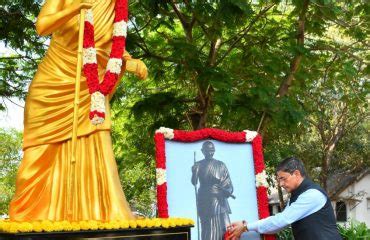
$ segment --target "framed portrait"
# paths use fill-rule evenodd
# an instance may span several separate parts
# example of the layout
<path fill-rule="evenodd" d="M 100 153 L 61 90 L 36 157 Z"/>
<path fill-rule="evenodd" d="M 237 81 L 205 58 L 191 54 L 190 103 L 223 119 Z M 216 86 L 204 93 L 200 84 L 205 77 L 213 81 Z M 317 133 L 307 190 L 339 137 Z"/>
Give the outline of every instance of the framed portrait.
<path fill-rule="evenodd" d="M 221 240 L 226 230 L 226 226 L 235 221 L 245 220 L 251 222 L 265 218 L 269 216 L 266 175 L 262 149 L 262 137 L 253 131 L 231 132 L 211 128 L 192 131 L 175 130 L 162 127 L 155 133 L 156 157 L 157 192 L 157 202 L 158 214 L 160 218 L 175 217 L 184 217 L 193 219 L 195 223 L 191 233 L 192 239 L 199 240 Z M 245 232 L 240 239 L 275 239 L 274 235 L 261 235 L 255 232 Z"/>

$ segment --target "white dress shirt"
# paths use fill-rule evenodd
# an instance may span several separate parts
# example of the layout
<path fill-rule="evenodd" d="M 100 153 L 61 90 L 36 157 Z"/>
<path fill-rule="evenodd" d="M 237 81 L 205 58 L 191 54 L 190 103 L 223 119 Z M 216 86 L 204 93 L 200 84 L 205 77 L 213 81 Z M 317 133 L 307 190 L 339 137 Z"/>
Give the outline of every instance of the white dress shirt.
<path fill-rule="evenodd" d="M 290 205 L 288 204 L 282 212 L 270 217 L 247 224 L 248 231 L 255 231 L 262 234 L 271 234 L 275 233 L 289 225 L 299 220 L 320 210 L 325 204 L 327 200 L 326 196 L 318 190 L 314 189 L 309 189 L 298 196 L 295 202 Z"/>

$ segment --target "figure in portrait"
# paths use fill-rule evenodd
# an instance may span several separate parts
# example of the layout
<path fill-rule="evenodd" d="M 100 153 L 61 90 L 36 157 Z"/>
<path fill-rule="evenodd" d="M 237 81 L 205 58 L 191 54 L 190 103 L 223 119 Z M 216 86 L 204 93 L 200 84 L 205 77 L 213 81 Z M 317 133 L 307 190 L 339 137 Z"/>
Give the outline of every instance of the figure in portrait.
<path fill-rule="evenodd" d="M 213 156 L 215 152 L 215 145 L 210 141 L 205 141 L 202 146 L 201 150 L 205 158 L 195 163 L 192 168 L 192 176 L 191 181 L 194 186 L 196 186 L 199 180 L 199 187 L 196 193 L 197 206 L 197 210 L 201 226 L 201 240 L 221 240 L 226 230 L 226 226 L 230 223 L 229 214 L 231 214 L 231 210 L 228 201 L 229 197 L 236 198 L 232 195 L 233 191 L 233 187 L 229 172 L 224 162 L 214 159 Z"/>
<path fill-rule="evenodd" d="M 98 125 L 92 124 L 89 117 L 91 98 L 86 78 L 83 74 L 80 81 L 77 136 L 76 151 L 76 158 L 73 176 L 71 166 L 72 132 L 77 64 L 79 27 L 79 14 L 82 9 L 91 9 L 94 19 L 94 33 L 97 70 L 100 82 L 104 76 L 112 45 L 113 24 L 115 17 L 115 4 L 117 0 L 46 0 L 37 19 L 36 26 L 37 32 L 41 35 L 51 35 L 50 45 L 45 56 L 39 66 L 29 88 L 25 107 L 23 151 L 24 155 L 16 178 L 16 191 L 10 205 L 9 215 L 11 221 L 33 221 L 40 220 L 63 221 L 97 220 L 104 221 L 130 219 L 134 218 L 122 189 L 113 152 L 110 133 L 111 125 L 109 102 L 114 90 L 104 98 L 105 110 L 105 121 Z M 147 72 L 144 62 L 134 59 L 126 52 L 122 56 L 122 71 L 117 79 L 121 79 L 124 70 L 132 72 L 142 78 L 146 78 Z M 74 186 L 75 191 L 70 191 L 70 184 Z"/>

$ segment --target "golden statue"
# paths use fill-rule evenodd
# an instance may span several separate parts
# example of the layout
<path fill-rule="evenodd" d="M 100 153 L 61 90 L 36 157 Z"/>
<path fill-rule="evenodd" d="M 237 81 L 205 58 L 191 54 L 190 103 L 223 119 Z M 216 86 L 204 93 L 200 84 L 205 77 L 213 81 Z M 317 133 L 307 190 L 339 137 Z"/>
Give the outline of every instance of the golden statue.
<path fill-rule="evenodd" d="M 109 109 L 109 101 L 106 97 L 106 115 L 104 123 L 100 125 L 92 125 L 89 118 L 90 102 L 90 96 L 86 82 L 86 78 L 82 75 L 78 113 L 77 146 L 74 178 L 70 179 L 71 173 L 72 126 L 74 106 L 74 96 L 77 66 L 77 57 L 79 26 L 79 14 L 82 9 L 92 9 L 94 15 L 95 35 L 95 45 L 100 79 L 102 79 L 109 56 L 112 42 L 111 38 L 113 27 L 115 0 L 46 0 L 38 17 L 36 25 L 37 32 L 41 35 L 52 35 L 49 48 L 30 86 L 25 108 L 23 157 L 16 180 L 16 192 L 11 202 L 9 213 L 11 221 L 30 221 L 41 220 L 62 221 L 100 220 L 104 221 L 130 219 L 134 217 L 125 198 L 120 182 L 116 164 L 113 153 L 110 133 L 111 123 Z M 146 78 L 147 70 L 143 62 L 132 58 L 125 52 L 123 59 L 123 69 L 134 73 L 142 79 Z M 71 192 L 68 187 L 72 180 L 76 190 Z"/>

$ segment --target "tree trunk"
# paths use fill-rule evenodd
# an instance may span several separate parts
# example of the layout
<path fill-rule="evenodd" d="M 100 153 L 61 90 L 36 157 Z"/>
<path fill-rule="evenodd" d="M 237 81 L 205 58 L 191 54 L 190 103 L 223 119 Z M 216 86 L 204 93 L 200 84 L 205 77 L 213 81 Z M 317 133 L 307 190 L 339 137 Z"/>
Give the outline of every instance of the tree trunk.
<path fill-rule="evenodd" d="M 302 60 L 303 56 L 303 52 L 298 52 L 290 62 L 290 71 L 286 73 L 285 77 L 282 81 L 276 94 L 276 99 L 281 99 L 288 94 L 290 88 L 293 82 L 295 74 L 298 70 Z M 309 6 L 310 0 L 304 0 L 302 8 L 300 12 L 297 24 L 297 35 L 296 39 L 297 43 L 297 46 L 303 48 L 305 39 L 305 32 L 306 16 Z M 270 120 L 270 116 L 266 114 L 266 110 L 264 110 L 258 127 L 258 131 L 263 137 L 267 130 L 267 125 Z"/>
<path fill-rule="evenodd" d="M 201 129 L 206 128 L 208 117 L 209 110 L 211 106 L 211 104 L 212 94 L 213 90 L 211 86 L 207 91 L 203 91 L 199 90 L 197 100 L 196 109 L 189 114 L 191 119 L 191 123 L 193 130 L 197 130 Z"/>
<path fill-rule="evenodd" d="M 330 157 L 329 153 L 325 152 L 322 159 L 322 163 L 321 178 L 321 186 L 325 189 L 323 190 L 327 191 L 327 183 L 328 173 L 330 162 Z"/>

